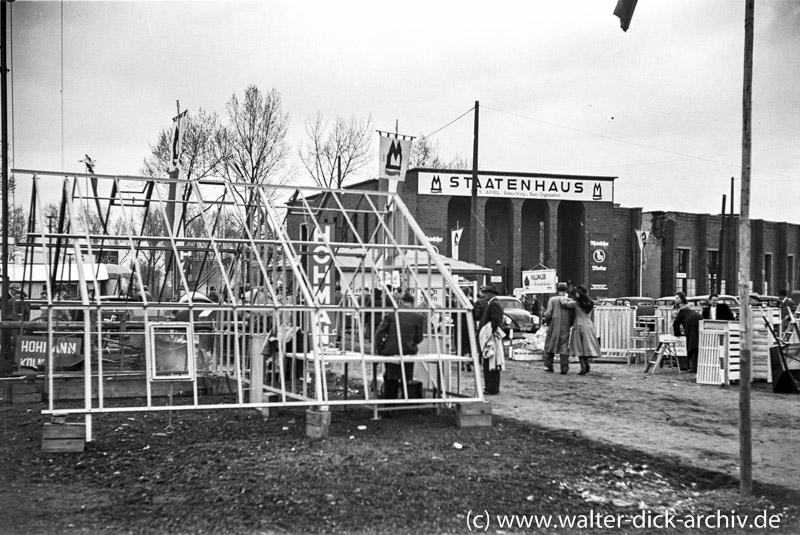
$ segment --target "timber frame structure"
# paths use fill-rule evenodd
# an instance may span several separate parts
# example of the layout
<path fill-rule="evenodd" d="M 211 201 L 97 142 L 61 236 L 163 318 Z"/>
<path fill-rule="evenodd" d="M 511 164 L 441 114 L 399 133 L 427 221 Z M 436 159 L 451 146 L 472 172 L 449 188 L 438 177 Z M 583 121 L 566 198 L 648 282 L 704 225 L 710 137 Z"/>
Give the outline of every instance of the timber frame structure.
<path fill-rule="evenodd" d="M 363 405 L 375 412 L 423 406 L 432 408 L 484 401 L 471 304 L 398 195 L 385 192 L 273 186 L 211 179 L 195 180 L 23 170 L 13 170 L 18 180 L 29 175 L 33 184 L 25 263 L 38 256 L 48 273 L 38 321 L 21 322 L 21 332 L 46 337 L 47 350 L 43 373 L 47 403 L 44 415 L 85 415 L 87 441 L 91 441 L 91 416 L 107 412 L 206 410 L 249 407 L 263 410 L 288 406 L 304 406 L 324 411 L 332 406 Z M 381 356 L 373 347 L 373 331 L 383 316 L 413 313 L 423 315 L 427 330 L 417 355 Z M 130 267 L 130 281 L 110 296 L 97 277 L 102 256 L 115 250 L 119 265 Z M 405 367 L 398 399 L 381 398 L 381 363 L 416 364 L 414 387 Z M 59 264 L 74 263 L 79 279 L 78 294 L 63 300 L 57 293 Z M 45 216 L 43 193 L 57 184 L 62 193 L 57 229 Z M 67 340 L 80 341 L 78 358 L 68 367 L 55 351 Z M 220 302 L 210 302 L 199 293 L 214 281 L 220 286 Z M 412 309 L 400 305 L 399 287 L 416 297 Z M 461 348 L 461 329 L 467 329 L 470 348 Z M 473 364 L 474 375 L 460 372 L 463 363 Z M 172 394 L 183 393 L 183 403 L 172 404 Z M 140 401 L 127 404 L 117 396 L 137 397 Z M 192 232 L 187 232 L 187 214 L 193 215 Z M 153 279 L 153 258 L 161 275 Z M 238 232 L 222 231 L 226 223 Z M 143 291 L 150 280 L 153 293 Z"/>

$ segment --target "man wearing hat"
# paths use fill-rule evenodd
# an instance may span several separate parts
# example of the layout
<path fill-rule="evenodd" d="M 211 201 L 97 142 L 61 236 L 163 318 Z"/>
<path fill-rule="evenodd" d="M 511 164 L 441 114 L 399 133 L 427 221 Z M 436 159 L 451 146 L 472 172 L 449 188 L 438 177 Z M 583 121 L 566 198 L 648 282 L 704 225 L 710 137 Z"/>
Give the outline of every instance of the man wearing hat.
<path fill-rule="evenodd" d="M 8 321 L 22 321 L 26 318 L 24 298 L 26 295 L 22 290 L 20 283 L 14 282 L 9 285 L 9 294 L 7 300 L 6 310 L 3 318 Z"/>
<path fill-rule="evenodd" d="M 569 369 L 569 334 L 571 325 L 570 310 L 562 306 L 562 302 L 567 298 L 566 294 L 568 289 L 567 283 L 559 282 L 557 286 L 557 295 L 550 298 L 544 316 L 544 322 L 548 327 L 546 335 L 544 351 L 545 358 L 544 362 L 545 372 L 553 373 L 554 355 L 558 352 L 560 359 L 560 374 L 567 374 Z"/>
<path fill-rule="evenodd" d="M 499 295 L 497 288 L 491 284 L 480 287 L 481 298 L 475 303 L 473 310 L 473 317 L 476 322 L 480 322 L 483 316 L 485 311 L 488 307 L 490 300 Z"/>

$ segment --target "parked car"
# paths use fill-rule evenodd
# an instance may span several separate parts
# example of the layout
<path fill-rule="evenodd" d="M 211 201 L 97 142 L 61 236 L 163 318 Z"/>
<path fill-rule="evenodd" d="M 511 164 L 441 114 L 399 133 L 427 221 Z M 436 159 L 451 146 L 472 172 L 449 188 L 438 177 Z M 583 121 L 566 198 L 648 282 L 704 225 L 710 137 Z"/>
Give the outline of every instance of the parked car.
<path fill-rule="evenodd" d="M 188 304 L 191 300 L 193 307 L 191 311 L 187 308 L 177 309 L 173 312 L 173 321 L 188 322 L 191 314 L 195 322 L 202 321 L 211 321 L 213 318 L 213 309 L 204 308 L 202 305 L 207 304 L 215 305 L 216 303 L 200 292 L 193 292 L 190 294 L 184 294 L 177 303 Z"/>
<path fill-rule="evenodd" d="M 626 297 L 620 297 L 615 300 L 615 305 L 622 306 L 628 306 L 636 308 L 636 316 L 651 316 L 655 315 L 655 301 L 652 297 L 638 296 L 630 296 Z"/>
<path fill-rule="evenodd" d="M 516 332 L 529 333 L 537 331 L 539 326 L 539 318 L 530 314 L 519 299 L 507 296 L 500 296 L 493 298 L 498 300 L 504 311 L 504 322 L 506 327 L 512 329 Z"/>
<path fill-rule="evenodd" d="M 614 305 L 616 301 L 616 298 L 602 297 L 604 298 L 599 298 L 595 300 L 596 305 L 599 306 L 605 306 Z"/>
<path fill-rule="evenodd" d="M 740 310 L 739 298 L 736 296 L 724 294 L 719 296 L 719 302 L 722 303 L 727 304 L 733 313 L 735 319 L 738 319 Z M 697 296 L 687 297 L 687 300 L 690 306 L 701 309 L 709 305 L 710 300 L 708 295 Z"/>
<path fill-rule="evenodd" d="M 658 307 L 664 307 L 664 306 L 672 308 L 674 307 L 678 300 L 674 295 L 672 296 L 667 296 L 659 298 L 655 300 L 655 306 Z"/>
<path fill-rule="evenodd" d="M 750 296 L 751 305 L 755 306 L 775 308 L 780 308 L 781 298 L 777 296 L 767 295 L 761 295 L 757 293 L 753 292 Z"/>

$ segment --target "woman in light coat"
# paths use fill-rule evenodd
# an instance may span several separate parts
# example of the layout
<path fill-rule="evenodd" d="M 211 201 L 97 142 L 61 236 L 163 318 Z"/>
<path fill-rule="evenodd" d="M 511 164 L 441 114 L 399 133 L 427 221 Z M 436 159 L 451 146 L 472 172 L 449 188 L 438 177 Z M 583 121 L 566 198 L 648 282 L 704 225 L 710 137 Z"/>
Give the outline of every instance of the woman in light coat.
<path fill-rule="evenodd" d="M 575 311 L 575 319 L 570 336 L 570 353 L 578 356 L 581 368 L 579 375 L 585 375 L 589 373 L 590 369 L 589 359 L 602 356 L 601 350 L 592 319 L 594 304 L 588 294 L 587 288 L 579 284 L 570 294 L 570 298 L 563 301 L 561 305 Z"/>
<path fill-rule="evenodd" d="M 485 394 L 494 395 L 499 393 L 500 372 L 505 369 L 503 344 L 502 340 L 507 336 L 503 329 L 503 308 L 497 300 L 491 300 L 478 326 L 479 345 L 482 359 L 485 385 Z"/>

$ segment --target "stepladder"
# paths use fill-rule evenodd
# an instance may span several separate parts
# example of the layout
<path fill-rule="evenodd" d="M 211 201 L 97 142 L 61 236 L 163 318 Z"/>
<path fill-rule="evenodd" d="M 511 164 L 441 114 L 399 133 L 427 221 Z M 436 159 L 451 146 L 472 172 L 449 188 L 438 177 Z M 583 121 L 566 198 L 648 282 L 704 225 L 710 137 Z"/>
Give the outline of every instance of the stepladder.
<path fill-rule="evenodd" d="M 672 367 L 680 373 L 680 366 L 678 358 L 677 345 L 683 341 L 680 337 L 669 335 L 661 335 L 658 339 L 658 344 L 656 349 L 648 361 L 645 369 L 645 373 L 653 373 L 660 368 L 665 361 L 671 369 Z"/>

